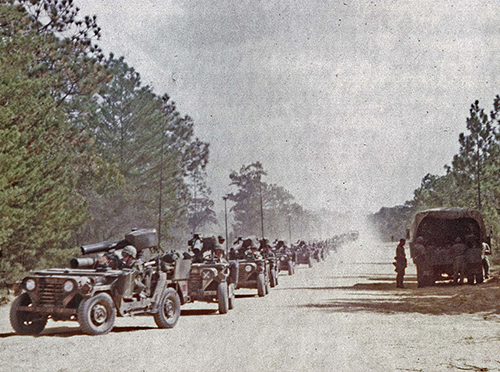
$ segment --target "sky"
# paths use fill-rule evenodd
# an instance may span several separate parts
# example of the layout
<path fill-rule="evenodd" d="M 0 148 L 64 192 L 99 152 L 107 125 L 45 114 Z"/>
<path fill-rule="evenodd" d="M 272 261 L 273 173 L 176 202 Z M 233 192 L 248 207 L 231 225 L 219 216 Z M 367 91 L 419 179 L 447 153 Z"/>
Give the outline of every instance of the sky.
<path fill-rule="evenodd" d="M 310 210 L 354 211 L 362 214 L 401 204 L 413 198 L 413 192 L 427 173 L 441 175 L 459 149 L 458 134 L 466 131 L 466 122 L 471 104 L 477 99 L 488 113 L 499 90 L 500 76 L 500 2 L 478 0 L 355 1 L 345 0 L 195 0 L 75 0 L 81 15 L 95 15 L 103 33 L 99 44 L 105 52 L 125 57 L 125 61 L 140 73 L 144 84 L 151 85 L 158 95 L 167 93 L 177 105 L 178 111 L 195 119 L 197 137 L 210 144 L 210 163 L 208 167 L 208 183 L 219 206 L 225 193 L 231 192 L 229 173 L 260 160 L 268 174 L 263 181 L 282 186 L 294 195 L 298 203 Z"/>

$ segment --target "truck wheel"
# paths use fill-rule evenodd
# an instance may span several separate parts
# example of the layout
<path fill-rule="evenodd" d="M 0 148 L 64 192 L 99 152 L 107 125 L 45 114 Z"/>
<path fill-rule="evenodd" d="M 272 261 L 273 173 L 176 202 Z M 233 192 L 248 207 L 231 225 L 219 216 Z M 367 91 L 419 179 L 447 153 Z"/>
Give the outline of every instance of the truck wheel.
<path fill-rule="evenodd" d="M 113 328 L 116 316 L 116 309 L 112 299 L 108 293 L 100 293 L 92 297 L 88 298 L 82 300 L 78 308 L 77 317 L 78 321 L 83 332 L 90 335 L 99 335 L 108 333 Z"/>
<path fill-rule="evenodd" d="M 483 273 L 481 268 L 480 272 L 479 270 L 476 276 L 476 282 L 479 284 L 483 283 L 484 279 Z"/>
<path fill-rule="evenodd" d="M 218 291 L 217 289 L 218 296 L 218 300 L 219 314 L 225 314 L 228 312 L 229 306 L 228 291 L 228 287 L 227 282 L 220 282 L 218 285 Z"/>
<path fill-rule="evenodd" d="M 154 314 L 154 318 L 155 322 L 159 328 L 173 328 L 176 324 L 180 316 L 181 311 L 180 306 L 180 300 L 178 295 L 176 291 L 172 288 L 167 288 L 162 299 L 157 313 Z"/>
<path fill-rule="evenodd" d="M 292 261 L 288 261 L 288 273 L 290 276 L 294 274 L 294 270 Z"/>
<path fill-rule="evenodd" d="M 228 287 L 228 308 L 230 309 L 234 309 L 235 303 L 235 285 L 234 283 L 230 283 Z"/>
<path fill-rule="evenodd" d="M 265 278 L 263 273 L 257 275 L 257 286 L 258 296 L 260 297 L 264 297 L 266 293 L 265 286 L 266 286 L 265 282 Z"/>
<path fill-rule="evenodd" d="M 10 311 L 10 322 L 12 327 L 16 333 L 23 335 L 34 335 L 38 334 L 43 331 L 46 325 L 47 321 L 47 316 L 42 316 L 39 314 L 31 312 L 19 311 L 18 308 L 20 306 L 29 306 L 32 302 L 28 294 L 27 293 L 23 293 L 14 300 L 11 306 Z"/>

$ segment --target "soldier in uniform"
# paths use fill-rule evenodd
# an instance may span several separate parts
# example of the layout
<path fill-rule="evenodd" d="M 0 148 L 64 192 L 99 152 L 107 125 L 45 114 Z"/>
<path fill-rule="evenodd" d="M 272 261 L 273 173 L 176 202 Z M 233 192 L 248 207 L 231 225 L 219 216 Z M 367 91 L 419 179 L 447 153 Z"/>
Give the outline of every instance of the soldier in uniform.
<path fill-rule="evenodd" d="M 482 247 L 480 242 L 472 236 L 468 236 L 466 240 L 467 240 L 467 248 L 466 252 L 467 264 L 467 269 L 466 267 L 467 274 L 468 284 L 482 283 L 483 281 L 482 253 Z"/>
<path fill-rule="evenodd" d="M 405 238 L 401 238 L 399 243 L 396 249 L 396 253 L 395 260 L 394 264 L 396 268 L 395 271 L 397 272 L 396 283 L 398 288 L 404 288 L 403 281 L 407 264 L 406 256 L 404 247 L 406 242 Z"/>
<path fill-rule="evenodd" d="M 220 244 L 216 244 L 215 251 L 214 261 L 217 262 L 221 263 L 225 263 L 227 264 L 228 262 L 225 257 L 225 254 L 224 249 Z"/>
<path fill-rule="evenodd" d="M 261 259 L 263 258 L 257 247 L 254 243 L 252 243 L 248 250 L 245 252 L 245 256 L 250 258 L 253 259 Z"/>
<path fill-rule="evenodd" d="M 465 244 L 462 243 L 462 239 L 460 237 L 456 237 L 455 243 L 452 247 L 454 259 L 453 262 L 453 271 L 454 269 L 453 278 L 454 284 L 458 284 L 458 280 L 460 277 L 460 284 L 464 283 L 465 272 L 466 268 L 466 252 L 467 248 Z"/>
<path fill-rule="evenodd" d="M 134 270 L 134 288 L 133 292 L 138 293 L 142 292 L 145 288 L 144 279 L 144 266 L 142 260 L 136 259 L 137 255 L 137 251 L 135 247 L 131 245 L 127 245 L 122 251 L 122 268 Z"/>
<path fill-rule="evenodd" d="M 417 236 L 416 243 L 413 248 L 413 253 L 414 255 L 413 260 L 416 266 L 418 287 L 422 285 L 424 279 L 424 275 L 426 260 L 426 250 L 423 244 L 424 240 L 422 236 Z"/>
<path fill-rule="evenodd" d="M 489 245 L 485 242 L 483 242 L 482 245 L 482 264 L 484 272 L 484 279 L 489 279 L 490 275 L 490 266 L 488 257 L 491 253 L 491 249 Z"/>

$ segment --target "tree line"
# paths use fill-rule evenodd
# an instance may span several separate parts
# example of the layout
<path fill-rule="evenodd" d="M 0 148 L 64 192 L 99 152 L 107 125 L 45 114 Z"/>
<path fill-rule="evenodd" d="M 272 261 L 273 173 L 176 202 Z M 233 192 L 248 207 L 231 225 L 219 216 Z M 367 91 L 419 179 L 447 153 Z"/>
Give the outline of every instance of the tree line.
<path fill-rule="evenodd" d="M 81 16 L 72 0 L 10 0 L 0 3 L 0 137 L 0 276 L 11 279 L 18 278 L 28 270 L 66 264 L 69 256 L 79 253 L 76 247 L 91 242 L 118 239 L 132 227 L 156 227 L 161 241 L 176 246 L 185 243 L 187 235 L 209 225 L 220 224 L 206 180 L 210 145 L 194 136 L 195 123 L 189 115 L 181 114 L 168 94 L 159 95 L 141 81 L 141 75 L 121 57 L 105 56 L 98 45 L 101 30 L 95 17 Z M 320 236 L 323 224 L 321 216 L 306 210 L 296 203 L 292 195 L 282 187 L 264 182 L 265 170 L 260 162 L 255 162 L 229 174 L 229 181 L 235 191 L 227 195 L 234 220 L 233 228 L 234 236 L 260 235 L 263 215 L 266 236 L 286 238 L 299 235 Z"/>
<path fill-rule="evenodd" d="M 496 95 L 493 101 L 493 108 L 488 112 L 482 108 L 477 100 L 470 106 L 469 115 L 466 119 L 466 131 L 460 134 L 458 140 L 460 145 L 458 153 L 454 155 L 450 165 L 444 165 L 445 175 L 428 174 L 424 176 L 419 187 L 414 192 L 413 200 L 406 201 L 403 205 L 390 208 L 385 207 L 370 216 L 371 221 L 377 228 L 382 238 L 386 240 L 393 236 L 404 236 L 406 228 L 410 226 L 412 217 L 416 212 L 430 208 L 449 207 L 475 208 L 482 212 L 486 224 L 492 227 L 493 235 L 497 242 L 500 237 L 500 180 L 498 176 L 500 172 L 500 96 Z"/>
<path fill-rule="evenodd" d="M 56 263 L 68 257 L 68 249 L 85 243 L 112 239 L 132 227 L 157 227 L 163 240 L 174 237 L 177 229 L 183 229 L 192 222 L 194 193 L 198 201 L 207 195 L 204 179 L 210 145 L 194 137 L 194 119 L 180 113 L 168 95 L 157 95 L 150 86 L 144 85 L 138 72 L 121 58 L 110 55 L 106 58 L 97 43 L 101 31 L 94 16 L 81 17 L 72 0 L 10 0 L 0 4 L 0 146 L 0 238 L 2 276 L 13 277 L 27 270 Z"/>

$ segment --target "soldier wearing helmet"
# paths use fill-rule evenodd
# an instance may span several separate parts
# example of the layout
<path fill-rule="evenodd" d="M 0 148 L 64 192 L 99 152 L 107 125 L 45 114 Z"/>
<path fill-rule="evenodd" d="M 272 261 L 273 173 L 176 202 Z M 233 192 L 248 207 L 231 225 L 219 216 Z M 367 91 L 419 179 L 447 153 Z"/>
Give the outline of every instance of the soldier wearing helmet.
<path fill-rule="evenodd" d="M 122 267 L 125 268 L 133 268 L 134 264 L 136 263 L 137 251 L 135 247 L 131 245 L 127 245 L 122 251 Z"/>
<path fill-rule="evenodd" d="M 214 259 L 215 262 L 224 263 L 228 263 L 225 257 L 225 253 L 224 249 L 221 244 L 216 244 L 214 251 L 215 254 Z"/>
<path fill-rule="evenodd" d="M 142 260 L 137 259 L 137 250 L 133 245 L 128 245 L 122 249 L 122 269 L 131 269 L 135 272 L 133 273 L 134 281 L 134 288 L 133 292 L 139 294 L 144 294 L 142 293 L 146 287 L 144 283 L 144 266 Z"/>

